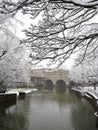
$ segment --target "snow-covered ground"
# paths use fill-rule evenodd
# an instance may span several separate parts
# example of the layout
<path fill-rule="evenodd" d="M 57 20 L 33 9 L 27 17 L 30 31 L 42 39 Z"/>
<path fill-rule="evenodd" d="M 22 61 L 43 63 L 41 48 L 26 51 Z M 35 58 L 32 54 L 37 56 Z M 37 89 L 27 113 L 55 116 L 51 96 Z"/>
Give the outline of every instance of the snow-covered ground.
<path fill-rule="evenodd" d="M 18 97 L 19 93 L 20 92 L 25 92 L 23 93 L 27 94 L 37 91 L 37 89 L 33 88 L 20 88 L 16 89 L 12 89 L 6 92 L 7 94 L 16 93 Z"/>

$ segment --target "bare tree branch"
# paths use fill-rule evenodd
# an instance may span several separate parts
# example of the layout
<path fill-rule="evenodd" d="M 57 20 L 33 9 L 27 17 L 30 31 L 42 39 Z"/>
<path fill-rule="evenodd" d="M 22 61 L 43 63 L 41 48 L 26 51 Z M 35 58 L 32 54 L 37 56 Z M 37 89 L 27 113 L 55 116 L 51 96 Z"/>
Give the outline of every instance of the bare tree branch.
<path fill-rule="evenodd" d="M 88 26 L 92 26 L 91 31 L 89 31 L 87 26 L 85 23 L 97 15 L 98 11 L 98 1 L 90 0 L 39 0 L 15 0 L 17 1 L 11 0 L 3 0 L 0 4 L 0 13 L 6 15 L 4 16 L 15 15 L 20 9 L 23 14 L 30 14 L 32 18 L 34 18 L 38 16 L 42 13 L 41 18 L 42 16 L 42 19 L 36 26 L 32 24 L 30 28 L 26 30 L 24 30 L 27 37 L 27 38 L 22 41 L 22 43 L 26 43 L 30 45 L 33 53 L 29 56 L 31 56 L 33 61 L 34 60 L 38 60 L 36 61 L 38 62 L 44 59 L 53 59 L 54 62 L 58 62 L 59 60 L 59 64 L 61 64 L 73 54 L 78 51 L 83 51 L 80 64 L 83 60 L 84 60 L 86 56 L 92 52 L 93 52 L 93 54 L 97 47 L 95 47 L 92 51 L 88 53 L 89 48 L 93 45 L 94 40 L 95 38 L 97 43 L 98 31 L 95 27 L 97 24 L 96 25 L 90 24 L 88 24 Z"/>

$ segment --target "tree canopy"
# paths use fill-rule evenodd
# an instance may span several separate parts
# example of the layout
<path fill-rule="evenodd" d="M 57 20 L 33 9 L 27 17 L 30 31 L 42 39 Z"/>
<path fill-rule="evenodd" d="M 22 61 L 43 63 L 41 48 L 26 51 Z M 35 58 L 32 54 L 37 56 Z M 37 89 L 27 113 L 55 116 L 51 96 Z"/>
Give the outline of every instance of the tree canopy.
<path fill-rule="evenodd" d="M 15 0 L 17 1 L 11 0 L 2 0 L 0 4 L 0 13 L 6 16 L 13 16 L 13 18 L 18 11 L 19 10 L 21 10 L 21 13 L 25 14 L 29 14 L 31 15 L 31 19 L 33 19 L 40 15 L 41 19 L 37 25 L 33 25 L 33 22 L 30 28 L 26 30 L 24 30 L 27 37 L 26 39 L 22 40 L 22 43 L 27 43 L 30 47 L 31 45 L 32 52 L 30 56 L 31 57 L 33 61 L 37 59 L 37 63 L 44 59 L 48 59 L 52 60 L 52 65 L 54 61 L 54 63 L 58 63 L 58 65 L 60 65 L 66 61 L 71 55 L 79 51 L 81 53 L 82 51 L 82 54 L 79 60 L 80 64 L 89 54 L 90 53 L 94 53 L 97 47 L 97 43 L 95 46 L 95 42 L 96 44 L 98 39 L 97 37 L 98 33 L 98 23 L 94 23 L 90 21 L 93 17 L 97 15 L 98 9 L 98 1 L 94 0 Z M 90 52 L 88 51 L 91 46 L 93 47 L 92 51 Z"/>

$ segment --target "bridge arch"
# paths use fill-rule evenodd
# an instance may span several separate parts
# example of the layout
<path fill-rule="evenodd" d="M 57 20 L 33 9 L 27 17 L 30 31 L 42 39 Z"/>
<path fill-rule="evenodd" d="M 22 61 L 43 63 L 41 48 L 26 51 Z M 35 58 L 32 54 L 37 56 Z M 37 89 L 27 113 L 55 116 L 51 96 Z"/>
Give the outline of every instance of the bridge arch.
<path fill-rule="evenodd" d="M 48 88 L 53 88 L 53 84 L 52 80 L 48 79 L 46 80 L 45 81 L 45 87 Z"/>
<path fill-rule="evenodd" d="M 58 87 L 65 87 L 66 86 L 66 82 L 64 80 L 60 79 L 56 81 L 55 85 Z"/>

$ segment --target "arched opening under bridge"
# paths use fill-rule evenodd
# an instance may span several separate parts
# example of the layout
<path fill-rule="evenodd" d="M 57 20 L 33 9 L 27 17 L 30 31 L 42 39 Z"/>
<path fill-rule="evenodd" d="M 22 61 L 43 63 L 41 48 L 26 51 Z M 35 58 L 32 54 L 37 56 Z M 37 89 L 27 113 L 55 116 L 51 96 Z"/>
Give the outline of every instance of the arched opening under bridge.
<path fill-rule="evenodd" d="M 45 81 L 45 87 L 49 89 L 50 87 L 50 89 L 53 88 L 53 84 L 52 80 L 48 79 L 46 80 Z"/>
<path fill-rule="evenodd" d="M 60 79 L 58 80 L 57 80 L 55 85 L 57 86 L 55 87 L 66 87 L 66 82 L 64 80 Z"/>

